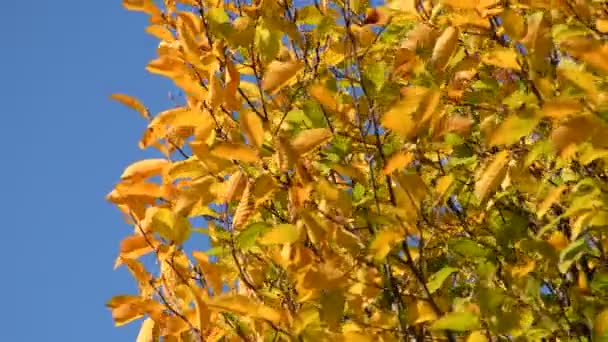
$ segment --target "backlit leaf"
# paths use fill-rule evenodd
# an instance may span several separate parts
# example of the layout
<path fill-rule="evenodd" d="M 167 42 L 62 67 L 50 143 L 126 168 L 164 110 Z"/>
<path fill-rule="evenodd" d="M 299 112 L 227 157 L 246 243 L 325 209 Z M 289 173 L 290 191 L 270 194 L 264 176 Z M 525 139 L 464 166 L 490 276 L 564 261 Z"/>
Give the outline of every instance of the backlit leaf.
<path fill-rule="evenodd" d="M 297 61 L 289 61 L 285 62 L 277 61 L 273 61 L 269 65 L 264 78 L 262 82 L 262 86 L 264 90 L 272 94 L 291 81 L 304 66 L 304 63 Z"/>
<path fill-rule="evenodd" d="M 146 119 L 150 119 L 150 114 L 148 110 L 140 101 L 135 98 L 128 95 L 122 94 L 113 94 L 109 97 L 125 105 L 138 112 L 142 117 Z"/>
<path fill-rule="evenodd" d="M 479 325 L 479 318 L 475 315 L 469 312 L 451 312 L 440 318 L 432 324 L 431 329 L 438 330 L 468 331 L 477 328 Z"/>
<path fill-rule="evenodd" d="M 439 289 L 447 278 L 453 273 L 458 271 L 458 269 L 452 267 L 446 266 L 441 269 L 430 276 L 427 283 L 427 287 L 430 293 L 433 293 Z"/>
<path fill-rule="evenodd" d="M 298 240 L 300 232 L 294 225 L 288 224 L 282 224 L 273 227 L 262 236 L 261 236 L 259 240 L 261 244 L 267 245 L 276 244 L 286 244 L 292 243 Z"/>

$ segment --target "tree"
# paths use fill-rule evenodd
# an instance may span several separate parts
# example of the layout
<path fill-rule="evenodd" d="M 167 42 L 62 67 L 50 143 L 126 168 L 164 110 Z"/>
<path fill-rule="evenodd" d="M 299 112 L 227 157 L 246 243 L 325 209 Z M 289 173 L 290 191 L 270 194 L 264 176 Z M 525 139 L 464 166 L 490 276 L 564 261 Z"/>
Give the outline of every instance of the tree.
<path fill-rule="evenodd" d="M 136 98 L 117 93 L 111 97 L 138 111 L 148 122 L 139 147 L 157 149 L 162 158 L 141 160 L 127 167 L 108 199 L 117 205 L 135 231 L 121 242 L 116 266 L 128 267 L 137 282 L 139 294 L 115 296 L 107 303 L 118 326 L 144 317 L 138 341 L 385 341 L 442 339 L 476 341 L 522 340 L 581 341 L 608 340 L 608 184 L 606 176 L 608 151 L 608 6 L 603 1 L 549 0 L 399 0 L 376 3 L 361 0 L 257 1 L 166 0 L 161 8 L 151 0 L 123 0 L 125 8 L 149 14 L 147 32 L 159 39 L 158 58 L 148 63 L 147 71 L 170 78 L 184 95 L 176 106 L 153 116 Z M 208 236 L 211 249 L 189 244 L 192 234 Z"/>

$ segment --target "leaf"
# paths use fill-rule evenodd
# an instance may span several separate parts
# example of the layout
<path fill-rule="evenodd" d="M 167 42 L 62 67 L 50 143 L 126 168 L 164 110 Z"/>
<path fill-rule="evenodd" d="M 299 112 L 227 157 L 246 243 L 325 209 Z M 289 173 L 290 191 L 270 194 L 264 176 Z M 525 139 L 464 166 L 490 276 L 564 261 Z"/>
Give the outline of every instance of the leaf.
<path fill-rule="evenodd" d="M 543 201 L 539 203 L 536 213 L 537 217 L 541 218 L 550 209 L 552 205 L 558 201 L 562 194 L 567 188 L 565 185 L 560 185 L 560 186 L 552 188 L 544 197 Z"/>
<path fill-rule="evenodd" d="M 173 213 L 170 209 L 164 208 L 160 208 L 155 214 L 152 219 L 152 230 L 164 238 L 172 241 L 178 244 L 180 244 L 187 240 L 190 235 L 192 228 L 187 218 L 179 214 Z"/>
<path fill-rule="evenodd" d="M 567 272 L 571 265 L 581 257 L 584 253 L 587 248 L 586 239 L 582 237 L 573 242 L 570 243 L 566 248 L 562 250 L 560 254 L 558 267 L 559 271 L 563 274 Z"/>
<path fill-rule="evenodd" d="M 516 41 L 521 39 L 525 36 L 526 32 L 526 22 L 524 16 L 509 8 L 505 8 L 500 16 L 502 21 L 502 26 L 504 27 L 505 31 L 510 38 Z"/>
<path fill-rule="evenodd" d="M 407 89 L 404 98 L 395 103 L 383 116 L 381 120 L 382 124 L 385 128 L 393 130 L 407 138 L 411 138 L 415 133 L 418 122 L 414 119 L 413 115 L 429 90 L 427 88 L 419 87 L 412 87 Z"/>
<path fill-rule="evenodd" d="M 447 64 L 449 60 L 456 48 L 458 41 L 458 37 L 459 33 L 457 27 L 450 26 L 444 30 L 437 40 L 431 56 L 431 62 L 435 68 L 439 70 L 443 70 Z"/>
<path fill-rule="evenodd" d="M 473 331 L 467 338 L 466 342 L 488 342 L 488 340 L 486 336 L 480 331 Z"/>
<path fill-rule="evenodd" d="M 485 257 L 488 253 L 483 247 L 476 242 L 472 240 L 465 238 L 459 238 L 457 239 L 453 239 L 448 242 L 448 249 L 453 252 L 469 258 L 481 258 Z"/>
<path fill-rule="evenodd" d="M 263 234 L 268 231 L 271 227 L 270 225 L 264 222 L 257 222 L 249 225 L 244 229 L 240 232 L 236 238 L 236 242 L 238 246 L 244 250 L 246 250 L 253 246 L 257 240 L 259 236 Z"/>
<path fill-rule="evenodd" d="M 542 111 L 543 116 L 554 118 L 560 118 L 575 114 L 581 112 L 583 108 L 582 104 L 578 101 L 574 99 L 565 98 L 563 99 L 554 99 L 547 101 L 543 104 Z"/>
<path fill-rule="evenodd" d="M 330 130 L 325 128 L 316 128 L 302 131 L 292 140 L 291 144 L 295 153 L 301 155 L 305 154 L 311 151 L 331 138 L 332 134 Z"/>
<path fill-rule="evenodd" d="M 144 118 L 150 120 L 150 114 L 147 108 L 137 99 L 128 95 L 122 94 L 113 94 L 109 97 L 121 103 L 138 112 Z"/>
<path fill-rule="evenodd" d="M 430 293 L 433 293 L 439 289 L 447 278 L 453 273 L 458 271 L 458 269 L 453 267 L 445 266 L 440 270 L 436 272 L 430 276 L 427 283 L 427 287 Z"/>
<path fill-rule="evenodd" d="M 259 160 L 258 152 L 250 147 L 241 144 L 231 143 L 227 143 L 223 142 L 215 145 L 212 150 L 211 153 L 215 156 L 226 159 L 230 159 L 253 163 Z"/>
<path fill-rule="evenodd" d="M 150 237 L 146 237 L 142 235 L 134 235 L 126 238 L 121 241 L 120 246 L 120 255 L 119 255 L 121 259 L 136 259 L 144 255 L 153 251 L 154 245 L 151 245 L 147 242 L 149 241 L 153 243 L 155 241 Z M 117 267 L 120 263 L 115 266 Z"/>
<path fill-rule="evenodd" d="M 484 202 L 488 195 L 496 190 L 506 175 L 507 167 L 509 160 L 509 153 L 506 149 L 497 154 L 485 169 L 475 184 L 475 196 L 482 202 Z"/>
<path fill-rule="evenodd" d="M 521 70 L 521 69 L 517 60 L 517 53 L 511 49 L 503 48 L 497 48 L 486 53 L 482 58 L 482 62 L 486 64 L 496 66 L 501 68 L 505 68 L 512 69 L 517 71 Z"/>
<path fill-rule="evenodd" d="M 573 62 L 565 60 L 562 60 L 559 65 L 557 70 L 559 75 L 564 78 L 570 81 L 574 84 L 579 88 L 584 91 L 589 95 L 591 100 L 596 101 L 598 94 L 598 90 L 595 84 L 595 77 L 591 73 L 584 71 L 582 66 L 577 65 Z"/>
<path fill-rule="evenodd" d="M 209 259 L 208 254 L 199 251 L 195 251 L 191 253 L 195 259 L 200 267 L 206 279 L 211 286 L 212 291 L 213 290 L 214 294 L 219 295 L 222 291 L 224 285 L 220 269 L 216 264 L 210 262 Z"/>
<path fill-rule="evenodd" d="M 262 81 L 262 88 L 268 93 L 272 94 L 279 90 L 282 87 L 288 84 L 298 73 L 304 67 L 304 63 L 300 61 L 289 61 L 285 62 L 277 61 L 273 61 L 268 66 Z"/>
<path fill-rule="evenodd" d="M 290 244 L 295 242 L 299 239 L 300 231 L 294 225 L 290 224 L 281 224 L 271 228 L 271 229 L 262 236 L 259 240 L 262 245 L 283 244 Z"/>
<path fill-rule="evenodd" d="M 245 110 L 239 113 L 239 121 L 243 132 L 249 141 L 250 144 L 259 148 L 261 147 L 264 141 L 264 130 L 262 121 L 258 115 L 252 111 Z"/>
<path fill-rule="evenodd" d="M 369 247 L 370 251 L 373 255 L 375 260 L 379 261 L 385 258 L 391 250 L 396 243 L 404 239 L 404 233 L 398 230 L 394 229 L 387 229 L 379 232 L 375 235 Z"/>
<path fill-rule="evenodd" d="M 605 309 L 595 316 L 593 327 L 593 331 L 594 341 L 604 341 L 608 339 L 608 309 Z"/>
<path fill-rule="evenodd" d="M 158 175 L 162 173 L 162 171 L 171 163 L 165 159 L 144 159 L 146 160 L 141 160 L 132 164 L 125 169 L 121 175 L 121 179 L 125 180 L 136 181 L 144 180 L 150 177 Z"/>
<path fill-rule="evenodd" d="M 414 305 L 408 307 L 408 320 L 413 324 L 418 324 L 431 321 L 435 321 L 437 319 L 437 315 L 430 302 L 426 300 L 416 300 Z"/>
<path fill-rule="evenodd" d="M 159 15 L 161 14 L 160 10 L 156 6 L 153 0 L 123 0 L 122 4 L 126 9 L 134 11 L 140 11 L 150 15 Z"/>
<path fill-rule="evenodd" d="M 338 326 L 343 318 L 343 313 L 345 305 L 345 297 L 343 291 L 339 289 L 332 289 L 334 290 L 327 291 L 322 297 L 320 301 L 321 306 L 320 315 L 321 320 L 328 323 L 330 327 L 334 328 Z"/>
<path fill-rule="evenodd" d="M 526 136 L 531 133 L 538 123 L 540 119 L 537 115 L 528 113 L 516 114 L 511 115 L 505 119 L 491 135 L 488 142 L 491 145 L 510 145 L 516 143 L 521 137 Z"/>
<path fill-rule="evenodd" d="M 136 342 L 153 342 L 155 338 L 154 327 L 155 329 L 155 321 L 150 318 L 146 318 L 142 323 L 141 327 L 136 339 Z"/>
<path fill-rule="evenodd" d="M 226 294 L 222 294 L 213 297 L 207 304 L 210 308 L 224 312 L 230 312 L 249 317 L 260 319 L 267 320 L 276 324 L 279 324 L 282 318 L 281 312 L 275 309 L 256 302 L 254 300 L 243 295 Z"/>
<path fill-rule="evenodd" d="M 383 174 L 388 175 L 394 171 L 408 166 L 415 156 L 410 152 L 399 152 L 390 157 L 383 169 Z"/>
<path fill-rule="evenodd" d="M 462 331 L 466 331 L 476 329 L 479 325 L 479 318 L 475 315 L 469 312 L 450 312 L 439 319 L 432 324 L 431 327 L 432 330 L 445 330 Z"/>

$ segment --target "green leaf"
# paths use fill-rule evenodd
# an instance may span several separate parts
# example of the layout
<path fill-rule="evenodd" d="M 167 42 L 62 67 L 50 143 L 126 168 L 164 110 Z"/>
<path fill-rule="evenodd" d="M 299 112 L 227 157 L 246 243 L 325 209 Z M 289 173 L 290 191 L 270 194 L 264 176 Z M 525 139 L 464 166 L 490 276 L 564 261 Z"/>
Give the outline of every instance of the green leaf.
<path fill-rule="evenodd" d="M 174 242 L 180 244 L 187 240 L 190 235 L 192 229 L 190 223 L 187 218 L 179 214 L 177 214 L 166 208 L 160 208 L 155 214 L 152 219 L 152 231 L 156 232 L 163 238 Z"/>
<path fill-rule="evenodd" d="M 345 303 L 345 298 L 342 290 L 336 289 L 327 292 L 322 296 L 320 304 L 321 304 L 320 319 L 328 323 L 332 327 L 337 327 L 341 320 L 342 320 Z"/>
<path fill-rule="evenodd" d="M 434 293 L 436 291 L 441 287 L 443 283 L 450 275 L 458 270 L 457 268 L 446 266 L 429 277 L 427 284 L 427 287 L 430 293 Z"/>
<path fill-rule="evenodd" d="M 280 39 L 281 35 L 279 31 L 271 30 L 263 21 L 256 27 L 254 39 L 254 44 L 256 49 L 261 52 L 266 61 L 270 61 L 274 59 L 277 55 L 280 49 Z"/>
<path fill-rule="evenodd" d="M 450 251 L 461 255 L 466 257 L 477 258 L 481 258 L 485 257 L 488 253 L 482 246 L 472 240 L 465 238 L 461 238 L 457 239 L 453 239 L 448 242 L 448 247 Z"/>
<path fill-rule="evenodd" d="M 476 329 L 479 325 L 479 320 L 477 316 L 469 312 L 450 312 L 439 319 L 432 324 L 431 329 L 436 330 L 445 330 L 462 331 L 466 331 Z"/>
<path fill-rule="evenodd" d="M 585 238 L 580 238 L 575 241 L 569 244 L 566 248 L 561 251 L 559 261 L 558 268 L 562 274 L 567 272 L 567 271 L 573 263 L 581 257 L 587 248 L 586 242 Z"/>
<path fill-rule="evenodd" d="M 593 279 L 590 285 L 592 290 L 599 293 L 608 293 L 608 273 L 602 272 L 603 273 L 598 273 L 594 274 Z"/>
<path fill-rule="evenodd" d="M 238 246 L 244 250 L 247 250 L 254 245 L 259 235 L 260 235 L 267 231 L 270 227 L 270 225 L 264 222 L 257 222 L 248 225 L 245 229 L 240 232 L 236 238 L 236 242 Z"/>

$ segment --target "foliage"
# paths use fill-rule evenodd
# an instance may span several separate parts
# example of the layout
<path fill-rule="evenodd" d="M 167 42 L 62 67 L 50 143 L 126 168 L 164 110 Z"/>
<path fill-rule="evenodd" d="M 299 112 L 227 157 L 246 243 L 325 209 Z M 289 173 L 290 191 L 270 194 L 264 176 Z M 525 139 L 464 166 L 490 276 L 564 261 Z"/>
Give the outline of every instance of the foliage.
<path fill-rule="evenodd" d="M 442 339 L 476 341 L 519 340 L 608 340 L 608 187 L 606 171 L 608 152 L 608 7 L 604 1 L 564 0 L 399 0 L 383 3 L 362 0 L 258 1 L 165 0 L 160 8 L 151 0 L 123 0 L 124 7 L 150 15 L 146 31 L 159 39 L 158 58 L 148 63 L 147 71 L 172 79 L 184 96 L 175 99 L 176 106 L 154 115 L 137 99 L 120 93 L 111 97 L 139 112 L 148 122 L 139 145 L 159 150 L 160 158 L 139 161 L 127 167 L 108 199 L 120 209 L 135 231 L 121 242 L 116 266 L 128 267 L 139 286 L 139 294 L 116 296 L 107 303 L 118 326 L 145 316 L 138 341 L 380 341 Z M 201 235 L 209 239 L 210 250 L 192 242 Z"/>

